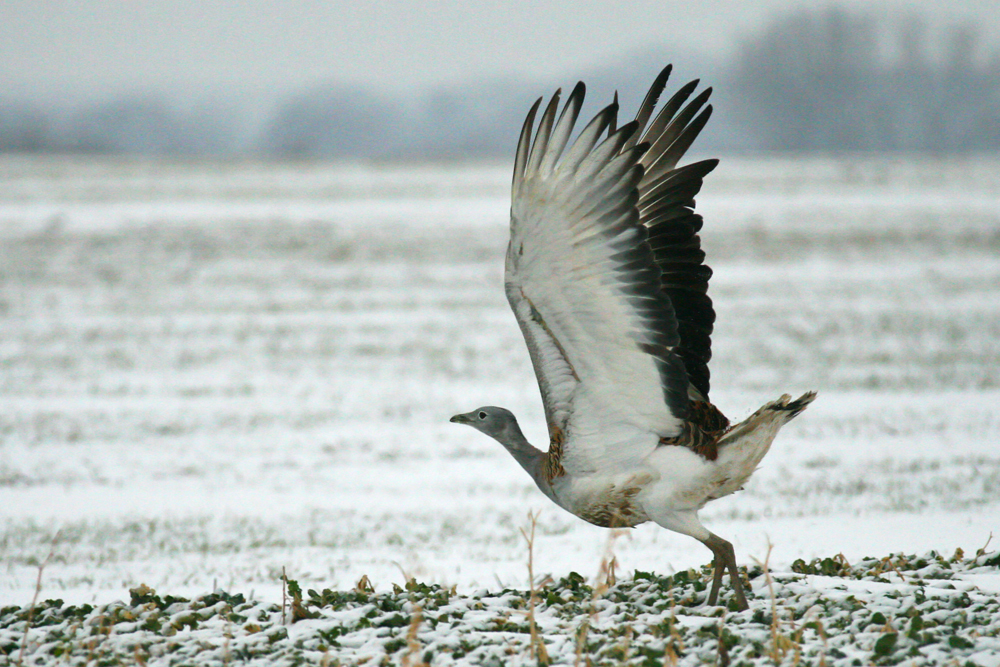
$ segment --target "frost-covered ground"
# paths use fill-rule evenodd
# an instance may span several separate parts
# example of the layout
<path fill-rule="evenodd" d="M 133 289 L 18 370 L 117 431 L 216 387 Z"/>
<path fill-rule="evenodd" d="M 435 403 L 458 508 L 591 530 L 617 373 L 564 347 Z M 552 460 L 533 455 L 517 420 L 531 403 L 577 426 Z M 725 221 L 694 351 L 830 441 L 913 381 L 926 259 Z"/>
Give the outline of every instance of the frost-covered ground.
<path fill-rule="evenodd" d="M 540 511 L 535 572 L 595 576 L 609 545 L 608 534 L 551 506 L 499 445 L 447 418 L 486 403 L 510 407 L 535 443 L 544 441 L 542 412 L 527 353 L 501 291 L 509 168 L 498 166 L 347 167 L 319 165 L 169 164 L 5 158 L 0 170 L 0 605 L 29 605 L 43 560 L 42 595 L 77 604 L 129 600 L 128 589 L 145 583 L 162 595 L 202 595 L 217 588 L 278 603 L 282 568 L 306 588 L 348 590 L 365 574 L 381 592 L 412 577 L 465 591 L 527 586 L 524 528 L 529 511 Z M 845 160 L 727 159 L 710 178 L 699 200 L 718 316 L 714 340 L 713 401 L 738 419 L 779 394 L 819 390 L 817 402 L 784 430 L 746 490 L 704 508 L 705 524 L 734 542 L 741 564 L 765 559 L 787 571 L 792 561 L 841 553 L 850 561 L 897 552 L 973 552 L 1000 530 L 1000 159 Z M 620 571 L 678 572 L 708 562 L 709 551 L 689 538 L 646 525 L 613 542 Z M 975 584 L 996 594 L 1000 577 L 979 573 Z"/>
<path fill-rule="evenodd" d="M 129 590 L 129 598 L 106 605 L 66 605 L 60 600 L 42 602 L 29 608 L 0 607 L 0 657 L 9 656 L 17 664 L 204 666 L 238 664 L 277 667 L 305 665 L 469 665 L 490 667 L 557 664 L 596 667 L 629 665 L 688 667 L 712 665 L 743 667 L 770 665 L 849 667 L 875 665 L 994 667 L 1000 664 L 1000 596 L 979 590 L 967 577 L 994 576 L 1000 560 L 996 553 L 968 558 L 959 551 L 949 558 L 932 551 L 924 555 L 865 559 L 852 565 L 839 556 L 809 563 L 797 561 L 790 572 L 768 574 L 759 565 L 747 569 L 753 589 L 750 609 L 738 613 L 728 592 L 729 607 L 704 605 L 710 569 L 681 571 L 667 576 L 638 571 L 623 581 L 599 579 L 593 587 L 576 572 L 531 590 L 481 590 L 465 593 L 412 580 L 390 591 L 374 592 L 365 580 L 351 590 L 302 591 L 292 579 L 281 605 L 218 591 L 189 600 L 158 594 L 144 585 Z"/>

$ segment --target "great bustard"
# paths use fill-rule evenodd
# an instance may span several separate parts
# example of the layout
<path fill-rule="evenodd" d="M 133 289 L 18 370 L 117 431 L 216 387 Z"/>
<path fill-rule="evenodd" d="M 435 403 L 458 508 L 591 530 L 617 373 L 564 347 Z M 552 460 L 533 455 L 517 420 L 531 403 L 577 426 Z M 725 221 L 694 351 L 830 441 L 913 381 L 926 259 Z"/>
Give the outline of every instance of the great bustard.
<path fill-rule="evenodd" d="M 758 466 L 779 429 L 815 399 L 811 391 L 793 402 L 786 394 L 734 426 L 709 400 L 710 337 L 716 313 L 706 291 L 711 271 L 705 264 L 698 235 L 703 219 L 692 211 L 703 179 L 719 161 L 705 160 L 677 168 L 677 164 L 710 117 L 709 88 L 684 105 L 699 82 L 685 84 L 649 122 L 671 70 L 668 65 L 655 80 L 633 121 L 616 128 L 617 100 L 597 114 L 567 149 L 585 94 L 585 85 L 577 83 L 557 119 L 560 91 L 551 98 L 531 139 L 540 97 L 529 112 L 520 135 L 514 166 L 510 231 L 505 270 L 505 291 L 527 344 L 543 400 L 550 441 L 547 453 L 527 443 L 512 412 L 492 405 L 452 417 L 451 422 L 467 424 L 500 441 L 532 477 L 542 492 L 558 505 L 595 526 L 629 527 L 648 521 L 698 539 L 714 553 L 714 577 L 707 604 L 716 605 L 722 578 L 727 569 L 739 608 L 748 608 L 731 543 L 705 529 L 697 514 L 706 503 L 739 490 Z"/>

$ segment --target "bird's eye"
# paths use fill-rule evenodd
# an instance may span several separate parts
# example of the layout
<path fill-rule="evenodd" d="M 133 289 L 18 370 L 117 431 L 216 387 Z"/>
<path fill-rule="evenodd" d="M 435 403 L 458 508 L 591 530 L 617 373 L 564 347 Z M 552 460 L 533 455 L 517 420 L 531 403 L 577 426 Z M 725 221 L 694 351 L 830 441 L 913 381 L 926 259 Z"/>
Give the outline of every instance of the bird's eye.
<path fill-rule="evenodd" d="M 486 419 L 487 415 L 488 414 L 484 411 L 480 411 L 478 415 L 479 419 L 482 420 Z"/>

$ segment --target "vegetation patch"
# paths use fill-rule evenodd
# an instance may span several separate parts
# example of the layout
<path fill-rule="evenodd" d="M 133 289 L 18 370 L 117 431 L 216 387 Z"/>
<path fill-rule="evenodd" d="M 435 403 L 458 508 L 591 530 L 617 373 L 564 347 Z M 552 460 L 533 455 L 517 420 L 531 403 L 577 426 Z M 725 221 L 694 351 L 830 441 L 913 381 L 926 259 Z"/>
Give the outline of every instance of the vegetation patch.
<path fill-rule="evenodd" d="M 516 665 L 520 664 L 649 665 L 993 665 L 1000 663 L 1000 582 L 996 553 L 967 558 L 960 550 L 948 558 L 933 551 L 920 556 L 898 554 L 848 563 L 842 556 L 794 563 L 790 572 L 770 572 L 759 566 L 741 572 L 750 580 L 750 609 L 739 613 L 726 586 L 721 607 L 705 606 L 711 572 L 708 566 L 667 576 L 637 571 L 630 578 L 591 585 L 577 573 L 536 584 L 533 589 L 467 593 L 414 581 L 380 592 L 364 577 L 353 590 L 302 590 L 294 580 L 286 580 L 288 593 L 281 604 L 246 599 L 243 595 L 218 591 L 191 600 L 158 593 L 144 585 L 130 590 L 130 600 L 101 606 L 64 604 L 62 600 L 48 600 L 26 607 L 0 608 L 0 663 L 19 665 L 214 664 L 323 665 Z M 974 581 L 992 583 L 982 591 Z"/>

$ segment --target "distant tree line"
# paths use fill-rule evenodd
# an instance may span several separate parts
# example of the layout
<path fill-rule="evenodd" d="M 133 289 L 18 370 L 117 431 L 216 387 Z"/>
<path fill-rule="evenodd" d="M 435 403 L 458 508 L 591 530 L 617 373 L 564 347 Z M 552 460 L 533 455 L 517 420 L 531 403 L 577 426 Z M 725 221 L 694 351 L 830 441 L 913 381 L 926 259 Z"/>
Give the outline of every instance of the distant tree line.
<path fill-rule="evenodd" d="M 788 15 L 771 25 L 765 32 L 744 44 L 729 76 L 733 95 L 745 104 L 739 118 L 748 131 L 759 131 L 763 137 L 762 147 L 776 150 L 867 151 L 884 150 L 957 152 L 1000 149 L 1000 51 L 987 52 L 975 25 L 961 24 L 933 33 L 920 18 L 912 15 L 882 34 L 868 17 L 834 9 L 818 14 L 803 12 Z"/>
<path fill-rule="evenodd" d="M 700 75 L 718 91 L 712 100 L 721 111 L 707 128 L 699 148 L 708 151 L 904 151 L 959 152 L 1000 150 L 1000 50 L 982 41 L 977 26 L 966 23 L 931 30 L 919 16 L 909 16 L 887 25 L 868 15 L 835 8 L 786 14 L 741 44 L 730 62 L 715 62 L 698 55 L 660 49 L 634 54 L 625 60 L 579 75 L 591 85 L 591 100 L 609 100 L 616 85 L 623 99 L 637 103 L 649 82 L 665 61 L 674 59 L 682 68 L 675 77 Z M 0 152 L 69 152 L 171 156 L 263 155 L 297 158 L 430 159 L 508 155 L 527 106 L 539 95 L 571 82 L 507 80 L 480 80 L 398 100 L 353 87 L 328 84 L 281 100 L 266 122 L 247 131 L 238 108 L 211 106 L 183 110 L 158 97 L 132 97 L 77 111 L 46 109 L 27 103 L 0 102 Z"/>

